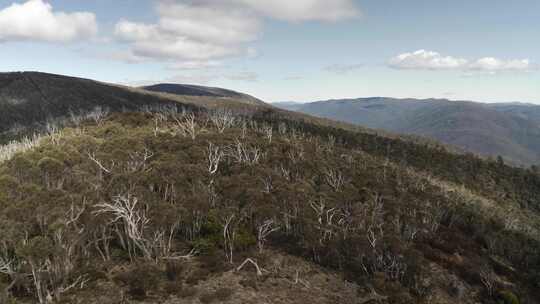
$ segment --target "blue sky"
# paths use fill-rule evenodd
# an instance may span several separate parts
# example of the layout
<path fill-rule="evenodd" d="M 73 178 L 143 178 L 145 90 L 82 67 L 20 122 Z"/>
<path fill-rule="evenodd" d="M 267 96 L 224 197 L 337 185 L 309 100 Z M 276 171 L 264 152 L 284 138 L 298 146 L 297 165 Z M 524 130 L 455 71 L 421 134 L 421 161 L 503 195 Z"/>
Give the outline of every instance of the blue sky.
<path fill-rule="evenodd" d="M 295 0 L 123 0 L 0 0 L 0 71 L 35 70 L 91 78 L 104 81 L 134 85 L 162 82 L 173 82 L 220 86 L 249 93 L 268 101 L 310 101 L 324 99 L 375 96 L 463 99 L 490 102 L 518 101 L 540 103 L 540 0 L 504 1 L 500 0 L 452 1 L 410 0 Z"/>

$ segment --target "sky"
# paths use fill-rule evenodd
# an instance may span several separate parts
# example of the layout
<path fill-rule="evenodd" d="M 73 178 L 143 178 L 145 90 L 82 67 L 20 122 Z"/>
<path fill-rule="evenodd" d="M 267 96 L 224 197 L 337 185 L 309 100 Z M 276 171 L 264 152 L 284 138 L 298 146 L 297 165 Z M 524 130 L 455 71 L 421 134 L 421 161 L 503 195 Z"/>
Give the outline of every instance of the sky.
<path fill-rule="evenodd" d="M 451 1 L 431 0 L 114 0 L 0 0 L 0 71 L 38 71 L 68 75 L 136 86 L 162 82 L 196 84 L 223 87 L 248 93 L 267 101 L 308 101 L 379 96 L 406 98 L 441 98 L 487 102 L 527 102 L 540 104 L 540 0 L 455 0 Z"/>

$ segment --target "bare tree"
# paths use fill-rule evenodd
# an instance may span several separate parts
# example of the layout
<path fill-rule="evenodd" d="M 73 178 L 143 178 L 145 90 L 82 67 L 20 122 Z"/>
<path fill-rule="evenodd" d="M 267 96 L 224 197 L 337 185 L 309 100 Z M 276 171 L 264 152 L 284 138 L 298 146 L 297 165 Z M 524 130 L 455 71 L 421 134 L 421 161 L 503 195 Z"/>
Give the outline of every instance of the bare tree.
<path fill-rule="evenodd" d="M 260 252 L 262 253 L 265 244 L 269 235 L 281 229 L 276 224 L 274 220 L 267 220 L 257 226 L 257 243 L 259 251 Z"/>
<path fill-rule="evenodd" d="M 223 225 L 224 248 L 226 257 L 231 264 L 233 263 L 234 245 L 236 238 L 236 229 L 234 221 L 236 216 L 234 215 L 236 214 L 232 214 L 225 218 L 225 221 Z"/>
<path fill-rule="evenodd" d="M 112 171 L 104 166 L 101 161 L 96 158 L 95 153 L 92 153 L 88 152 L 87 154 L 88 158 L 96 164 L 100 169 L 102 171 L 108 174 L 110 174 Z M 112 165 L 114 168 L 114 163 Z"/>
<path fill-rule="evenodd" d="M 232 113 L 233 112 L 226 110 L 222 109 L 220 110 L 214 111 L 210 113 L 210 119 L 220 134 L 224 132 L 227 128 L 231 128 L 235 123 L 235 118 Z"/>
<path fill-rule="evenodd" d="M 241 163 L 249 165 L 253 165 L 257 164 L 264 155 L 260 149 L 256 147 L 251 147 L 244 144 L 237 140 L 236 144 L 228 146 L 225 151 L 225 155 L 233 159 L 237 163 Z"/>
<path fill-rule="evenodd" d="M 182 118 L 181 119 L 175 118 L 176 126 L 175 124 L 176 129 L 181 135 L 185 137 L 189 137 L 193 140 L 195 140 L 197 134 L 197 130 L 198 126 L 196 121 L 195 116 L 192 112 L 188 114 L 184 114 Z"/>
<path fill-rule="evenodd" d="M 103 108 L 100 106 L 96 106 L 92 111 L 87 114 L 86 113 L 86 118 L 92 120 L 99 126 L 103 123 L 104 119 L 109 113 L 109 109 L 107 108 Z"/>
<path fill-rule="evenodd" d="M 157 137 L 161 129 L 160 126 L 161 123 L 167 121 L 167 116 L 164 114 L 160 113 L 156 113 L 155 115 L 154 113 L 154 125 L 153 129 L 154 137 Z"/>
<path fill-rule="evenodd" d="M 486 289 L 487 292 L 490 297 L 493 296 L 494 289 L 497 281 L 497 276 L 489 266 L 484 266 L 480 272 L 480 277 L 483 284 Z"/>
<path fill-rule="evenodd" d="M 36 134 L 32 137 L 26 137 L 19 141 L 12 141 L 5 145 L 0 145 L 0 163 L 1 163 L 10 159 L 17 153 L 26 151 L 34 148 L 40 145 L 44 137 Z"/>
<path fill-rule="evenodd" d="M 324 170 L 324 174 L 325 180 L 329 186 L 337 192 L 340 192 L 346 181 L 341 171 L 329 168 L 328 168 Z"/>
<path fill-rule="evenodd" d="M 326 241 L 332 239 L 336 233 L 335 233 L 334 229 L 338 221 L 339 215 L 339 210 L 335 208 L 328 208 L 324 200 L 320 198 L 319 200 L 310 202 L 311 209 L 315 212 L 317 219 L 318 224 L 316 225 L 316 229 L 320 231 L 319 242 L 321 245 Z"/>
<path fill-rule="evenodd" d="M 272 142 L 273 132 L 273 127 L 271 125 L 267 125 L 263 127 L 264 134 L 270 144 Z"/>
<path fill-rule="evenodd" d="M 209 174 L 212 175 L 216 173 L 218 171 L 220 162 L 224 155 L 224 153 L 220 148 L 219 146 L 215 146 L 210 142 L 207 149 L 208 169 Z"/>
<path fill-rule="evenodd" d="M 128 194 L 115 197 L 112 202 L 107 202 L 96 205 L 97 210 L 93 212 L 96 215 L 108 214 L 112 215 L 111 225 L 121 221 L 123 232 L 127 239 L 128 243 L 128 250 L 131 258 L 137 249 L 140 250 L 145 258 L 151 260 L 153 259 L 152 246 L 152 242 L 145 237 L 145 231 L 150 221 L 143 209 L 138 208 L 138 199 L 128 193 Z"/>
<path fill-rule="evenodd" d="M 132 172 L 130 173 L 136 172 L 142 170 L 146 170 L 148 160 L 149 160 L 154 157 L 154 153 L 147 148 L 145 147 L 143 151 L 141 152 L 130 152 L 129 155 L 129 160 L 127 161 L 126 166 L 127 172 Z"/>
<path fill-rule="evenodd" d="M 263 184 L 263 188 L 262 192 L 268 194 L 270 194 L 273 189 L 273 184 L 272 177 L 270 176 L 268 176 L 264 178 L 261 178 L 261 180 Z"/>
<path fill-rule="evenodd" d="M 304 149 L 302 145 L 294 145 L 292 149 L 287 152 L 287 155 L 291 161 L 295 164 L 300 161 L 304 159 L 305 155 Z"/>

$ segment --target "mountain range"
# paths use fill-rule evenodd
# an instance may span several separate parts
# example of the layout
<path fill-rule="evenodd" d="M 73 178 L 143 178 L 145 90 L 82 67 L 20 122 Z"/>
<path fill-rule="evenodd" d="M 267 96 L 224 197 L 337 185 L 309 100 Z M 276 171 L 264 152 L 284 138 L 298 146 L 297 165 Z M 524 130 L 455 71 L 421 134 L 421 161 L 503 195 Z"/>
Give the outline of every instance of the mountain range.
<path fill-rule="evenodd" d="M 370 128 L 379 129 L 401 134 L 412 134 L 431 138 L 466 151 L 493 157 L 501 156 L 506 160 L 514 164 L 527 166 L 540 163 L 540 106 L 522 103 L 507 103 L 491 104 L 466 101 L 454 101 L 443 99 L 399 99 L 379 97 L 369 98 L 331 100 L 306 103 L 285 102 L 272 104 L 279 107 L 312 115 L 352 123 Z"/>

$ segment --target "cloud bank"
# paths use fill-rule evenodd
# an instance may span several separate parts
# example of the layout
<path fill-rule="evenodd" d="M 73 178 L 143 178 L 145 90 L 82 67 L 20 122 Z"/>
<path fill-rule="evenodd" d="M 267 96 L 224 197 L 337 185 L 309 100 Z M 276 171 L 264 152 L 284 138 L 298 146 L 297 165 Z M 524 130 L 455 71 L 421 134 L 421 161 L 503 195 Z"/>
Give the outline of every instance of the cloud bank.
<path fill-rule="evenodd" d="M 257 40 L 263 28 L 265 20 L 273 19 L 291 22 L 317 21 L 322 22 L 334 22 L 359 16 L 359 11 L 355 6 L 353 0 L 297 0 L 293 1 L 285 0 L 262 1 L 256 0 L 225 0 L 215 1 L 209 0 L 187 1 L 162 0 L 157 3 L 158 20 L 154 23 L 142 23 L 129 20 L 122 20 L 116 24 L 115 35 L 118 39 L 128 44 L 129 52 L 125 57 L 130 59 L 137 58 L 141 61 L 146 60 L 168 61 L 173 62 L 172 66 L 206 67 L 208 62 L 215 62 L 225 58 L 240 56 L 252 56 L 256 51 L 248 45 Z"/>
<path fill-rule="evenodd" d="M 0 11 L 0 41 L 34 41 L 57 42 L 66 42 L 84 39 L 96 35 L 98 28 L 94 14 L 87 12 L 76 12 L 72 13 L 60 12 L 55 12 L 52 6 L 42 0 L 30 0 L 22 4 L 15 3 L 1 10 Z"/>
<path fill-rule="evenodd" d="M 491 72 L 514 71 L 529 71 L 535 69 L 535 66 L 531 63 L 529 59 L 513 59 L 507 60 L 490 57 L 485 57 L 473 60 L 450 56 L 444 56 L 437 52 L 424 50 L 419 50 L 414 52 L 401 54 L 392 58 L 388 63 L 391 68 L 407 70 L 452 70 L 475 71 Z"/>

